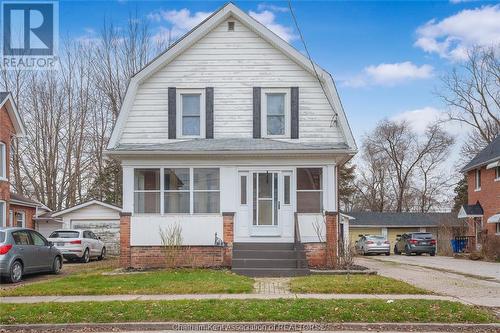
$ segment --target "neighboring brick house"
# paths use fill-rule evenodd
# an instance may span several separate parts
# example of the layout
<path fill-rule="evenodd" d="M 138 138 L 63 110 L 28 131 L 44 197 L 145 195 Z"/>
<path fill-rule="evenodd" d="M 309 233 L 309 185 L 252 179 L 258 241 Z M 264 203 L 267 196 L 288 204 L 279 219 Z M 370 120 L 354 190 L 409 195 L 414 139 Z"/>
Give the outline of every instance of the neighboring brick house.
<path fill-rule="evenodd" d="M 25 227 L 35 229 L 35 224 L 33 219 L 38 212 L 44 210 L 48 209 L 41 204 L 11 191 L 9 162 L 11 157 L 11 147 L 12 141 L 25 135 L 25 130 L 24 125 L 14 102 L 11 94 L 7 92 L 0 92 L 0 227 L 15 226 Z"/>
<path fill-rule="evenodd" d="M 308 266 L 333 266 L 339 251 L 338 242 L 349 229 L 339 220 L 338 203 L 338 168 L 355 154 L 357 149 L 331 75 L 232 3 L 228 3 L 201 23 L 132 77 L 107 149 L 107 155 L 121 162 L 123 170 L 123 211 L 120 225 L 121 262 L 124 267 L 164 266 L 161 231 L 180 230 L 184 254 L 180 264 L 198 266 L 231 265 L 235 272 L 252 275 L 306 275 Z"/>
<path fill-rule="evenodd" d="M 468 205 L 464 205 L 459 212 L 459 218 L 467 218 L 469 229 L 468 234 L 476 245 L 481 234 L 494 235 L 500 238 L 500 135 L 485 148 L 474 157 L 461 171 L 467 174 L 468 184 Z"/>

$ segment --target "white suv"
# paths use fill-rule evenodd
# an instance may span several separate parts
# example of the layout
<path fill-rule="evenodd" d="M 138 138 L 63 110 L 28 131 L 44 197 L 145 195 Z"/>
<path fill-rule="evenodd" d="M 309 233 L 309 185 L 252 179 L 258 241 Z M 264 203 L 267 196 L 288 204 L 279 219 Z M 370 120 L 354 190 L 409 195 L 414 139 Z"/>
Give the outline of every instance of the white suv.
<path fill-rule="evenodd" d="M 52 232 L 48 239 L 49 241 L 53 243 L 56 248 L 60 250 L 64 258 L 69 261 L 78 260 L 85 263 L 89 262 L 91 258 L 96 258 L 100 260 L 104 259 L 106 255 L 106 249 L 103 242 L 90 230 L 70 229 L 60 229 Z"/>

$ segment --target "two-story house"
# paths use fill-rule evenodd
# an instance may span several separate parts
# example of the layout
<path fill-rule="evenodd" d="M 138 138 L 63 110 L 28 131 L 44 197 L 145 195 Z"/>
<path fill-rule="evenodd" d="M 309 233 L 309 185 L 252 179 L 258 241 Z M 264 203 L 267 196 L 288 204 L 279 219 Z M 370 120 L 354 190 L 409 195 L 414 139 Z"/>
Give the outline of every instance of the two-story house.
<path fill-rule="evenodd" d="M 10 169 L 11 147 L 12 141 L 25 135 L 25 128 L 12 96 L 9 92 L 0 92 L 0 227 L 7 227 L 12 226 L 23 227 L 35 229 L 36 227 L 35 218 L 39 209 L 49 210 L 41 204 L 35 201 L 11 191 L 10 176 Z"/>
<path fill-rule="evenodd" d="M 356 153 L 357 148 L 332 78 L 328 73 L 271 31 L 230 2 L 214 13 L 132 77 L 107 150 L 108 156 L 120 160 L 123 168 L 123 212 L 121 218 L 121 262 L 124 267 L 160 266 L 164 264 L 161 232 L 178 225 L 181 230 L 185 263 L 200 266 L 231 265 L 235 271 L 252 274 L 285 275 L 302 273 L 294 269 L 310 266 L 333 265 L 337 252 L 337 241 L 341 232 L 338 221 L 338 167 Z"/>
<path fill-rule="evenodd" d="M 467 174 L 468 184 L 468 205 L 464 205 L 459 212 L 459 218 L 467 218 L 468 228 L 468 234 L 477 246 L 479 243 L 479 237 L 482 232 L 500 237 L 500 135 L 474 157 L 461 171 Z"/>

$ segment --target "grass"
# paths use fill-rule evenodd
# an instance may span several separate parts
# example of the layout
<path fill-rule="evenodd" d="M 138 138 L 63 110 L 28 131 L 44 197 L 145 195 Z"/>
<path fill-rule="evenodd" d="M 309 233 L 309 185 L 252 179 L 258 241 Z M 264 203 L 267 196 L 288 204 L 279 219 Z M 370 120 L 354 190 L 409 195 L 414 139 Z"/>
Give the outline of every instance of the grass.
<path fill-rule="evenodd" d="M 33 296 L 56 295 L 60 296 L 67 295 L 101 295 L 124 294 L 199 294 L 222 293 L 248 293 L 253 291 L 253 279 L 234 274 L 226 270 L 192 269 L 180 269 L 176 270 L 161 270 L 142 273 L 111 275 L 103 275 L 101 271 L 92 271 L 20 286 L 15 288 L 10 288 L 0 291 L 0 296 Z"/>
<path fill-rule="evenodd" d="M 0 316 L 0 324 L 57 323 L 79 323 L 86 322 L 101 323 L 106 322 L 169 321 L 192 322 L 255 322 L 278 321 L 307 322 L 399 322 L 454 323 L 489 323 L 498 322 L 494 315 L 483 309 L 462 304 L 457 302 L 425 300 L 396 300 L 391 303 L 384 300 L 352 300 L 279 299 L 275 300 L 204 300 L 101 302 L 10 304 L 4 302 Z"/>
<path fill-rule="evenodd" d="M 430 294 L 430 292 L 416 287 L 402 281 L 386 277 L 375 275 L 313 275 L 309 276 L 292 278 L 290 285 L 291 291 L 295 293 L 327 293 L 350 294 Z"/>

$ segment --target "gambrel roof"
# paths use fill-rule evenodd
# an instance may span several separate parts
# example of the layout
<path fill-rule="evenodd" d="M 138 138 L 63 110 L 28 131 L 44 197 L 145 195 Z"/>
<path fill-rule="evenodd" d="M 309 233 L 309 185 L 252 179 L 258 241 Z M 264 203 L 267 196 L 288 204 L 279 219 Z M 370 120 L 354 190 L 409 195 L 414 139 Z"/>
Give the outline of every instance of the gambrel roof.
<path fill-rule="evenodd" d="M 312 62 L 305 56 L 266 27 L 244 12 L 232 3 L 228 3 L 215 12 L 147 65 L 140 71 L 131 78 L 122 106 L 119 116 L 116 123 L 109 143 L 107 148 L 109 152 L 115 152 L 119 146 L 119 142 L 139 85 L 169 63 L 215 28 L 221 23 L 230 17 L 233 17 L 284 54 L 304 69 L 313 75 L 318 77 L 325 89 L 325 95 L 337 115 L 337 121 L 342 130 L 347 146 L 347 151 L 352 154 L 357 151 L 357 147 L 346 117 L 332 77 L 328 72 Z"/>

